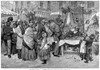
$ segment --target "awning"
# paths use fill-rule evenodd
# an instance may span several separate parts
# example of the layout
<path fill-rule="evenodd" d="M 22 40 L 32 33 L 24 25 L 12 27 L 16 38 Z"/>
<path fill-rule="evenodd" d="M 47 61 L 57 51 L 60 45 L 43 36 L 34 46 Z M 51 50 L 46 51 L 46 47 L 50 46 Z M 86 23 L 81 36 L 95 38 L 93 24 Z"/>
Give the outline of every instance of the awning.
<path fill-rule="evenodd" d="M 10 10 L 5 8 L 6 7 L 1 7 L 1 15 L 2 17 L 7 16 L 17 16 L 18 14 Z"/>

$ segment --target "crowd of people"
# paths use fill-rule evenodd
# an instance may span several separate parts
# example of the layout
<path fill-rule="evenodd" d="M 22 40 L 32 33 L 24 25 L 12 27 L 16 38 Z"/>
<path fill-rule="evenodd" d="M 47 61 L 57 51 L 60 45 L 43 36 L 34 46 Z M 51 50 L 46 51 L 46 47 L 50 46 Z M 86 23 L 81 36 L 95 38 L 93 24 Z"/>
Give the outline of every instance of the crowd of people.
<path fill-rule="evenodd" d="M 59 57 L 60 57 L 61 53 L 61 47 L 59 47 L 59 41 L 62 39 L 64 39 L 65 34 L 63 30 L 64 29 L 64 25 L 61 19 L 59 18 L 58 17 L 56 21 L 52 20 L 42 19 L 34 20 L 36 19 L 30 20 L 28 21 L 30 22 L 24 21 L 23 21 L 19 19 L 12 24 L 13 20 L 13 18 L 11 17 L 9 17 L 6 23 L 2 23 L 2 28 L 1 26 L 2 30 L 1 32 L 2 44 L 4 41 L 4 43 L 6 47 L 6 53 L 4 55 L 6 56 L 7 55 L 10 59 L 12 54 L 13 57 L 14 54 L 18 54 L 18 58 L 24 60 L 24 61 L 31 60 L 35 60 L 39 57 L 42 62 L 43 60 L 43 64 L 46 64 L 49 59 L 50 59 L 51 55 L 51 52 L 54 56 Z M 86 53 L 82 54 L 81 55 L 82 60 L 85 59 L 86 59 L 86 64 L 89 60 L 93 60 L 92 59 L 91 51 L 92 52 L 91 46 L 93 42 L 94 37 L 93 33 L 92 35 L 84 37 L 84 39 L 82 40 L 86 41 L 86 44 L 85 44 L 87 48 L 86 49 Z"/>

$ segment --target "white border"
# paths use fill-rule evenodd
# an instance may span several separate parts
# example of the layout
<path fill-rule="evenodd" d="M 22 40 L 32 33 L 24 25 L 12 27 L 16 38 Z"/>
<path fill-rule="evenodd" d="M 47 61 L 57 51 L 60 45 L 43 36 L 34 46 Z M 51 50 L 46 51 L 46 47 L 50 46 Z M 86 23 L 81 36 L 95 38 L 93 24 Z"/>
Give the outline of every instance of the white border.
<path fill-rule="evenodd" d="M 99 68 L 0 68 L 0 70 L 5 70 L 8 69 L 8 70 L 17 70 L 17 69 L 21 69 L 21 70 L 79 70 L 82 69 L 82 70 L 88 70 L 89 69 L 90 70 L 91 69 L 91 70 L 99 70 Z M 100 1 L 100 0 L 0 0 L 0 10 L 1 10 L 1 1 Z M 100 4 L 99 4 L 99 15 L 100 15 Z M 0 33 L 1 33 L 1 24 L 0 24 Z M 100 56 L 99 56 L 99 63 L 100 63 Z M 1 45 L 0 45 L 0 51 L 1 51 Z M 1 58 L 0 58 L 0 63 L 1 63 Z M 0 18 L 0 22 L 1 22 L 1 18 Z M 1 53 L 0 53 L 0 57 L 1 57 Z M 1 14 L 0 14 L 0 17 L 1 17 Z M 100 40 L 100 37 L 99 37 L 99 40 Z M 99 55 L 100 55 L 100 52 L 99 52 Z M 99 67 L 100 67 L 100 64 L 99 64 Z M 0 67 L 2 66 L 0 65 Z M 100 20 L 100 17 L 99 20 Z M 99 48 L 100 51 L 100 48 Z M 2 12 L 0 11 L 0 12 Z M 100 27 L 100 25 L 99 26 Z M 1 44 L 1 42 L 0 43 Z M 100 3 L 100 2 L 99 2 Z M 1 34 L 0 34 L 1 35 Z M 100 34 L 99 34 L 100 35 Z M 0 36 L 1 37 L 1 36 Z M 1 40 L 1 39 L 0 39 Z"/>

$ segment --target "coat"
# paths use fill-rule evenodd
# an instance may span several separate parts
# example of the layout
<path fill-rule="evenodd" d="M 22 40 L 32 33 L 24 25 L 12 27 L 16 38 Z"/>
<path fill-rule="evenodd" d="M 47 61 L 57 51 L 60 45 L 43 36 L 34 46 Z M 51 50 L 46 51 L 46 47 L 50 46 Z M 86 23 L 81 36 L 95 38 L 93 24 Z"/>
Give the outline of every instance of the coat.
<path fill-rule="evenodd" d="M 22 37 L 22 33 L 20 27 L 18 26 L 17 28 L 14 29 L 14 32 L 17 33 L 19 36 L 17 36 L 17 44 L 16 45 L 18 46 L 16 47 L 17 49 L 22 49 L 22 41 L 23 41 L 21 37 Z M 20 36 L 20 37 L 19 36 Z"/>
<path fill-rule="evenodd" d="M 41 49 L 39 53 L 39 57 L 41 61 L 44 60 L 49 60 L 51 56 L 50 53 L 50 47 L 47 42 L 47 39 L 45 37 L 42 41 L 41 45 Z"/>
<path fill-rule="evenodd" d="M 31 27 L 28 27 L 25 32 L 24 37 L 23 35 L 25 43 L 29 46 L 30 49 L 33 49 L 34 42 L 33 39 L 33 35 L 34 37 L 33 31 Z"/>
<path fill-rule="evenodd" d="M 9 40 L 10 39 L 11 41 L 11 37 L 13 30 L 10 26 L 5 26 L 3 30 L 3 36 L 4 34 L 3 38 L 4 36 L 4 40 Z"/>

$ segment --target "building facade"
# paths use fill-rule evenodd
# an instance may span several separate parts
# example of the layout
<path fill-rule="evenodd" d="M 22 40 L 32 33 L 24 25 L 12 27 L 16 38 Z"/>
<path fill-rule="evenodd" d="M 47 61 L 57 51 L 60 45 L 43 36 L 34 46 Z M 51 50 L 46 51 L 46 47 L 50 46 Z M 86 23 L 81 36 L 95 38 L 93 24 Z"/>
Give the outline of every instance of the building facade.
<path fill-rule="evenodd" d="M 10 10 L 14 11 L 15 10 L 15 6 L 14 2 L 6 1 L 1 1 L 1 7 L 4 7 Z"/>

